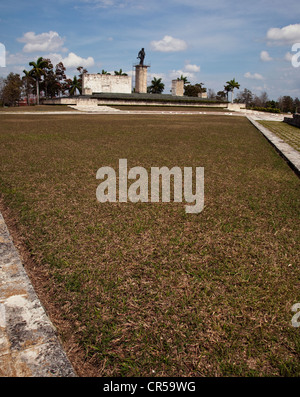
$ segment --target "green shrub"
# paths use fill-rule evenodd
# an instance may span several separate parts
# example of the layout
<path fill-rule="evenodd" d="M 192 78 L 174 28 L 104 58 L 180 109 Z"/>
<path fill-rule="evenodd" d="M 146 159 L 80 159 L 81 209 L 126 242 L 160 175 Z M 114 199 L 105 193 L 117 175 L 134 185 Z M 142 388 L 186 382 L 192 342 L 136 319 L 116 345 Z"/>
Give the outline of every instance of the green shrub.
<path fill-rule="evenodd" d="M 280 109 L 276 108 L 272 108 L 268 107 L 269 108 L 259 107 L 252 107 L 249 109 L 254 110 L 265 112 L 276 113 L 281 113 Z"/>

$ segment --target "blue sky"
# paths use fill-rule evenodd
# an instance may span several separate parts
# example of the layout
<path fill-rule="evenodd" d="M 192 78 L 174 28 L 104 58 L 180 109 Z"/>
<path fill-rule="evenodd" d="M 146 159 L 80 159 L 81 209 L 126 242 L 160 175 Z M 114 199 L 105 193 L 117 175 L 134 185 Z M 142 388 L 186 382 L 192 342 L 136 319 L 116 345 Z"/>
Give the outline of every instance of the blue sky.
<path fill-rule="evenodd" d="M 4 44 L 6 51 L 6 67 L 0 67 L 0 76 L 6 76 L 10 71 L 22 74 L 23 69 L 30 69 L 28 62 L 41 56 L 50 58 L 54 64 L 63 61 L 71 78 L 76 73 L 76 66 L 85 66 L 90 73 L 97 73 L 104 69 L 112 72 L 121 68 L 127 73 L 131 73 L 139 50 L 144 46 L 146 53 L 145 63 L 150 63 L 149 80 L 154 76 L 161 77 L 166 86 L 164 93 L 169 93 L 171 80 L 183 74 L 193 83 L 202 82 L 206 88 L 220 91 L 226 82 L 234 77 L 241 85 L 241 89 L 248 88 L 257 95 L 266 90 L 271 100 L 283 95 L 300 96 L 300 68 L 293 67 L 291 61 L 293 43 L 300 43 L 300 11 L 299 0 L 257 0 L 247 1 L 225 0 L 86 0 L 53 0 L 46 2 L 33 0 L 29 3 L 22 0 L 11 0 L 0 3 L 0 43 Z"/>

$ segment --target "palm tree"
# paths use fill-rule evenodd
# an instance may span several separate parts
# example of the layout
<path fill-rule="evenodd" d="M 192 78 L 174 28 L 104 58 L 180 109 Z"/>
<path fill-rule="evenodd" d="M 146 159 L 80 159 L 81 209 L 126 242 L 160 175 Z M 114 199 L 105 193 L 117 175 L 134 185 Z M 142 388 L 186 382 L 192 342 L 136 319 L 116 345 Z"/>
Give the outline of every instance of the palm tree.
<path fill-rule="evenodd" d="M 232 89 L 229 85 L 225 85 L 224 88 L 224 95 L 226 95 L 227 101 L 228 103 L 229 99 L 229 92 L 233 91 L 232 90 Z"/>
<path fill-rule="evenodd" d="M 179 81 L 183 80 L 184 84 L 184 85 L 189 84 L 190 84 L 190 83 L 187 78 L 186 76 L 181 75 L 180 78 L 177 78 L 178 82 Z"/>
<path fill-rule="evenodd" d="M 25 70 L 23 70 L 23 72 L 25 76 L 22 77 L 22 79 L 25 83 L 25 91 L 27 99 L 27 105 L 29 105 L 29 95 L 31 92 L 32 87 L 34 82 L 34 80 L 29 71 Z"/>
<path fill-rule="evenodd" d="M 32 68 L 29 73 L 36 81 L 36 90 L 37 100 L 37 104 L 39 104 L 39 94 L 40 96 L 39 89 L 39 85 L 41 77 L 41 76 L 45 74 L 45 69 L 48 65 L 48 61 L 44 59 L 42 58 L 44 57 L 39 57 L 37 60 L 37 62 L 31 61 L 33 62 L 29 62 L 29 65 L 33 67 Z"/>
<path fill-rule="evenodd" d="M 114 71 L 115 75 L 126 76 L 128 75 L 125 73 L 124 74 L 121 68 L 119 71 Z"/>
<path fill-rule="evenodd" d="M 102 70 L 101 74 L 104 75 L 110 75 L 110 73 L 109 73 L 103 69 Z M 116 73 L 116 72 L 115 71 L 115 73 Z"/>
<path fill-rule="evenodd" d="M 163 82 L 162 84 L 162 78 L 158 78 L 158 80 L 155 76 L 151 82 L 151 86 L 147 88 L 149 93 L 157 94 L 161 94 L 163 91 L 165 86 Z"/>
<path fill-rule="evenodd" d="M 73 80 L 70 81 L 69 92 L 70 95 L 72 95 L 76 94 L 76 90 L 77 92 L 78 90 L 81 95 L 81 86 L 80 82 L 76 76 L 74 76 Z"/>
<path fill-rule="evenodd" d="M 83 68 L 85 67 L 80 66 L 76 68 L 79 73 L 78 80 L 77 86 L 78 85 L 77 89 L 80 93 L 81 95 L 82 91 L 83 77 L 84 74 L 88 73 L 87 69 Z"/>
<path fill-rule="evenodd" d="M 239 83 L 235 81 L 235 77 L 234 79 L 226 82 L 227 86 L 226 88 L 225 86 L 225 90 L 228 86 L 228 88 L 231 88 L 227 90 L 232 92 L 232 102 L 233 104 L 234 94 L 234 90 L 235 88 L 238 89 L 240 88 L 240 84 Z"/>

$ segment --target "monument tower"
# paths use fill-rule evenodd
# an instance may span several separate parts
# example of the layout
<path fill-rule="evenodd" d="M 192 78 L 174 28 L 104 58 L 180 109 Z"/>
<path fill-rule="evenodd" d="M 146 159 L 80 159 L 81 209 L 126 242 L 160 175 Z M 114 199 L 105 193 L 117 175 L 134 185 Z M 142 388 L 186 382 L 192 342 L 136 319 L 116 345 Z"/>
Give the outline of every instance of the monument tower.
<path fill-rule="evenodd" d="M 139 52 L 137 58 L 141 59 L 140 60 L 140 64 L 135 65 L 136 72 L 135 79 L 135 92 L 138 93 L 147 93 L 147 69 L 150 65 L 144 65 L 145 52 L 143 47 Z"/>

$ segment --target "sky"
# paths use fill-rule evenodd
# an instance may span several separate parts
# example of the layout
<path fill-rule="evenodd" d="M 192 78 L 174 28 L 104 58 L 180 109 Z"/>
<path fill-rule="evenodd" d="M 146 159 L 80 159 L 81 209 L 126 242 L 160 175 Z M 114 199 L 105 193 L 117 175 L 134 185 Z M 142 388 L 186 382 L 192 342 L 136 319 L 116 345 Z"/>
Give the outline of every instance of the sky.
<path fill-rule="evenodd" d="M 153 77 L 160 77 L 165 85 L 165 94 L 170 93 L 171 81 L 182 75 L 186 76 L 192 84 L 203 83 L 205 87 L 216 92 L 224 89 L 226 82 L 235 78 L 240 85 L 240 91 L 246 88 L 258 96 L 265 90 L 270 98 L 275 100 L 284 95 L 300 98 L 300 67 L 296 67 L 300 62 L 300 11 L 299 0 L 254 0 L 250 1 L 238 0 L 56 0 L 46 1 L 2 0 L 0 4 L 0 76 L 5 77 L 9 72 L 19 73 L 22 77 L 24 69 L 30 70 L 29 61 L 36 61 L 38 57 L 50 58 L 54 65 L 62 61 L 67 69 L 68 78 L 78 74 L 76 67 L 83 66 L 91 73 L 98 73 L 103 69 L 110 72 L 121 69 L 134 77 L 134 64 L 138 63 L 137 55 L 142 46 L 146 51 L 145 64 L 149 65 L 148 74 L 149 85 Z"/>

